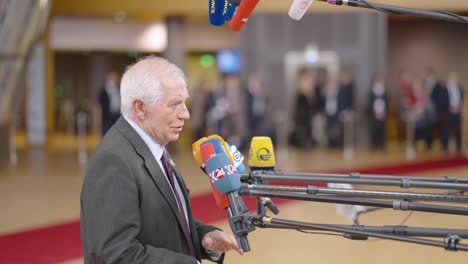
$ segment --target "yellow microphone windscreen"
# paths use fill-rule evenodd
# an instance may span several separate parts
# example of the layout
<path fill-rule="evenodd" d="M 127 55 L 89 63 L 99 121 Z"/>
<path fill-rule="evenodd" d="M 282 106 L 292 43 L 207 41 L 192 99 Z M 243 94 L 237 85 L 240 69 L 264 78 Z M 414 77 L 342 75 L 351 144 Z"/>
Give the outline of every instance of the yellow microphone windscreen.
<path fill-rule="evenodd" d="M 275 157 L 273 145 L 270 137 L 261 136 L 257 136 L 252 138 L 249 153 L 249 159 L 248 163 L 251 170 L 273 170 L 275 166 Z"/>
<path fill-rule="evenodd" d="M 199 167 L 203 167 L 203 164 L 201 155 L 200 146 L 206 139 L 208 138 L 204 137 L 196 141 L 192 144 L 192 151 L 196 162 Z"/>

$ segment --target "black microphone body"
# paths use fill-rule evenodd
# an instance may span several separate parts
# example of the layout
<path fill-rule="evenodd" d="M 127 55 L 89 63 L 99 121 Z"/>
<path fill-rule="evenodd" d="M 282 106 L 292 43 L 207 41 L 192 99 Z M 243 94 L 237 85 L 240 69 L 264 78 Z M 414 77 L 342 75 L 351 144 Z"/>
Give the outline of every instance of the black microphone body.
<path fill-rule="evenodd" d="M 238 191 L 234 191 L 227 194 L 230 205 L 226 210 L 230 226 L 235 236 L 236 240 L 238 244 L 244 252 L 250 251 L 250 246 L 247 237 L 248 233 L 254 230 L 254 226 L 250 222 L 250 214 L 242 198 L 239 196 Z"/>
<path fill-rule="evenodd" d="M 255 229 L 251 222 L 252 218 L 243 200 L 239 195 L 238 191 L 240 187 L 240 178 L 235 167 L 229 159 L 226 153 L 221 153 L 215 155 L 208 159 L 206 166 L 208 167 L 209 174 L 215 188 L 222 194 L 226 194 L 230 205 L 226 209 L 230 226 L 236 238 L 237 243 L 244 253 L 250 251 L 250 247 L 247 238 L 248 233 Z"/>

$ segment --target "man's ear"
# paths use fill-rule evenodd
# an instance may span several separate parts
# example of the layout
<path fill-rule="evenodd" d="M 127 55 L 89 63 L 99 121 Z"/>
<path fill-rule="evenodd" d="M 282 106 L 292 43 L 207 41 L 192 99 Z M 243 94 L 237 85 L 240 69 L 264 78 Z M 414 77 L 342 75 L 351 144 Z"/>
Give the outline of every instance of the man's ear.
<path fill-rule="evenodd" d="M 133 100 L 131 108 L 132 110 L 133 115 L 139 120 L 144 120 L 146 112 L 146 110 L 144 102 L 140 99 L 136 98 L 138 99 Z"/>

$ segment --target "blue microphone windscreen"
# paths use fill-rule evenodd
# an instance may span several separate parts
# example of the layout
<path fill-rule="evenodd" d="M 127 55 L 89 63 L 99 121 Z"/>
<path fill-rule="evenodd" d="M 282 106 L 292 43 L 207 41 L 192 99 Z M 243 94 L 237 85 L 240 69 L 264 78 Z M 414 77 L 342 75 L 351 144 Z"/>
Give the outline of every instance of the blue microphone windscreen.
<path fill-rule="evenodd" d="M 206 144 L 212 144 L 216 153 L 216 154 L 225 153 L 225 149 L 223 148 L 222 143 L 218 138 L 211 138 L 206 140 L 200 145 L 202 146 Z"/>
<path fill-rule="evenodd" d="M 210 24 L 217 26 L 220 26 L 224 25 L 226 19 L 225 18 L 225 5 L 227 10 L 228 0 L 209 0 L 208 3 L 208 11 Z"/>
<path fill-rule="evenodd" d="M 231 4 L 229 4 L 227 8 L 227 10 L 225 16 L 226 20 L 230 21 L 234 15 L 237 8 L 238 7 Z"/>
<path fill-rule="evenodd" d="M 220 153 L 222 154 L 217 154 L 209 159 L 208 158 L 207 165 L 210 179 L 213 183 L 216 189 L 222 194 L 226 194 L 239 189 L 241 184 L 239 175 L 235 167 L 225 153 Z"/>
<path fill-rule="evenodd" d="M 241 163 L 237 166 L 236 170 L 237 168 L 238 173 L 243 173 L 245 170 L 245 166 Z"/>

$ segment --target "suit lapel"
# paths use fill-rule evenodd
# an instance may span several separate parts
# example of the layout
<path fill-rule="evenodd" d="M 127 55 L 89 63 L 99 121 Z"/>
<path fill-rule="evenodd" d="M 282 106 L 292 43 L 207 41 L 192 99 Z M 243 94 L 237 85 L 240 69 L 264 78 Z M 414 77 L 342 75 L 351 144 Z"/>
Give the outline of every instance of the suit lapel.
<path fill-rule="evenodd" d="M 194 222 L 193 223 L 193 218 L 191 206 L 189 193 L 184 181 L 183 181 L 181 176 L 170 156 L 171 155 L 168 155 L 174 175 L 180 186 L 184 196 L 185 204 L 186 202 L 187 213 L 187 217 L 189 222 L 189 226 L 191 234 L 192 244 L 194 245 L 197 256 L 200 257 L 198 252 L 201 252 L 201 248 L 199 247 L 199 243 L 195 240 L 198 240 L 198 233 L 194 226 L 196 226 Z"/>
<path fill-rule="evenodd" d="M 123 117 L 120 117 L 116 124 L 117 127 L 131 143 L 134 147 L 136 151 L 144 160 L 145 166 L 158 189 L 159 189 L 170 206 L 178 221 L 180 227 L 182 231 L 184 230 L 182 224 L 183 219 L 179 211 L 179 209 L 172 190 L 165 175 L 149 148 L 139 135 Z"/>

